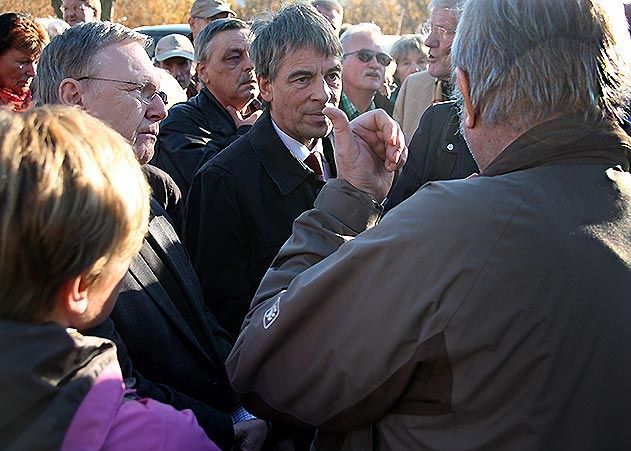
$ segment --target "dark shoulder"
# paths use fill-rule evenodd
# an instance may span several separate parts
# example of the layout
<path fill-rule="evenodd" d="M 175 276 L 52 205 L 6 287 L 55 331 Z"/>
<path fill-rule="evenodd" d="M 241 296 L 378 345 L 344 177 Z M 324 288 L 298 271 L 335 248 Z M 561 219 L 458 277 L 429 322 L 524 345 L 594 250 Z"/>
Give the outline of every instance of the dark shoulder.
<path fill-rule="evenodd" d="M 258 161 L 255 156 L 248 132 L 239 138 L 228 146 L 218 154 L 203 164 L 198 171 L 198 174 L 201 174 L 213 171 L 224 171 L 233 173 L 236 169 L 238 173 L 240 167 L 248 166 L 252 161 Z"/>

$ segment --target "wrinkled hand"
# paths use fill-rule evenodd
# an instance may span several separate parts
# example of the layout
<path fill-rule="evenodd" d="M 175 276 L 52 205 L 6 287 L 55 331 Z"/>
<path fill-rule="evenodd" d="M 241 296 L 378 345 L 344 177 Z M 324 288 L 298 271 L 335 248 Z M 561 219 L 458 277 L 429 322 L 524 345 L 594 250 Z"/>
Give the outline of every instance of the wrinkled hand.
<path fill-rule="evenodd" d="M 228 112 L 231 116 L 237 128 L 238 128 L 244 125 L 253 125 L 256 121 L 262 114 L 262 110 L 258 110 L 254 112 L 246 118 L 243 117 L 240 111 L 235 108 L 231 106 L 227 106 L 226 108 Z"/>
<path fill-rule="evenodd" d="M 235 439 L 233 450 L 250 451 L 259 451 L 263 445 L 268 431 L 267 425 L 265 421 L 257 419 L 238 422 L 234 425 Z"/>
<path fill-rule="evenodd" d="M 358 189 L 372 195 L 376 201 L 381 202 L 386 196 L 393 182 L 395 171 L 404 164 L 407 157 L 407 151 L 404 136 L 398 124 L 393 120 L 382 110 L 377 110 L 365 113 L 349 123 L 345 114 L 337 108 L 327 105 L 322 112 L 332 121 L 335 138 L 335 155 L 338 177 L 344 179 Z"/>

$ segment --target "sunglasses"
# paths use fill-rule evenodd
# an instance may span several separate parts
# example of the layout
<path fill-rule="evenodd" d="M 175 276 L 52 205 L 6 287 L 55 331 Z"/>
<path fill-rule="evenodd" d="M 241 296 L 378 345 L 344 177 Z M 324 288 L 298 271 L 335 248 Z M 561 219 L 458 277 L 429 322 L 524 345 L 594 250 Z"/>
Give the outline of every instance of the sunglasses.
<path fill-rule="evenodd" d="M 371 61 L 374 57 L 379 64 L 385 67 L 389 65 L 392 61 L 392 58 L 388 54 L 380 52 L 376 52 L 372 50 L 368 49 L 362 49 L 357 51 L 351 52 L 343 55 L 344 58 L 351 55 L 356 54 L 358 59 L 362 62 L 366 63 Z"/>
<path fill-rule="evenodd" d="M 140 95 L 139 100 L 148 106 L 157 95 L 163 102 L 166 105 L 168 101 L 166 93 L 157 90 L 157 87 L 151 83 L 146 83 L 142 84 L 134 82 L 123 80 L 84 76 L 76 79 L 77 81 L 86 80 L 92 80 L 114 82 L 128 84 L 134 86 L 136 91 L 138 91 Z"/>

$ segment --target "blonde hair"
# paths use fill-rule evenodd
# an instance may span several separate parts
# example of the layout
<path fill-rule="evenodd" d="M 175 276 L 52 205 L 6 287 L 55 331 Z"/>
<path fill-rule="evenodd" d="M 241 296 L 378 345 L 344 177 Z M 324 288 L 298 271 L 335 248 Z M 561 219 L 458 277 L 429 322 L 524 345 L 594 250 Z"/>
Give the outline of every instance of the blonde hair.
<path fill-rule="evenodd" d="M 89 287 L 97 281 L 105 265 L 114 257 L 129 259 L 138 252 L 147 229 L 149 213 L 149 188 L 131 148 L 122 137 L 98 120 L 76 108 L 61 106 L 44 106 L 19 115 L 0 110 L 0 318 L 31 322 L 44 320 L 54 309 L 53 299 L 63 283 L 80 275 L 86 276 Z"/>

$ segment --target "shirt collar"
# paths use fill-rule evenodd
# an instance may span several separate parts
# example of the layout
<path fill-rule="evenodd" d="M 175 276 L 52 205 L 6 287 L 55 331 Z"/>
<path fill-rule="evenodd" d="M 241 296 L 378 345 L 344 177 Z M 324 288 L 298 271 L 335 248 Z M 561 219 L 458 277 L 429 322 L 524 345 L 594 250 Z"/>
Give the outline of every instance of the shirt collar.
<path fill-rule="evenodd" d="M 311 152 L 318 152 L 323 156 L 323 149 L 322 140 L 318 137 L 312 150 L 306 146 L 288 135 L 281 130 L 272 119 L 272 124 L 279 137 L 283 143 L 298 160 L 302 162 L 308 157 Z"/>

